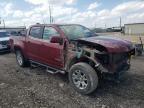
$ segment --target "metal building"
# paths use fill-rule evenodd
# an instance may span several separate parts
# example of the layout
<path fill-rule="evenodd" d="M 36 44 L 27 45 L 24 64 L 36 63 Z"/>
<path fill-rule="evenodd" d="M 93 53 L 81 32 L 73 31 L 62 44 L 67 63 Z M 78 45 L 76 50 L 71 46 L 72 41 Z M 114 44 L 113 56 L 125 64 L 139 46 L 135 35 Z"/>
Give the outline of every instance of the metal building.
<path fill-rule="evenodd" d="M 144 23 L 132 23 L 130 24 L 125 24 L 124 27 L 124 33 L 130 35 L 144 35 Z"/>

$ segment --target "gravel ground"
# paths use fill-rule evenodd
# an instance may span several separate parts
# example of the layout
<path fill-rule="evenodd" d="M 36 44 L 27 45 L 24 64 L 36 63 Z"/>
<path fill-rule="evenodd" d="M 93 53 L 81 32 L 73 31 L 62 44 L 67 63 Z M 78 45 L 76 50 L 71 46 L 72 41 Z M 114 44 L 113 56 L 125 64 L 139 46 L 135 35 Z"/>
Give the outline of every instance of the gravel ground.
<path fill-rule="evenodd" d="M 89 95 L 82 95 L 73 90 L 70 86 L 67 77 L 67 75 L 58 74 L 54 75 L 48 74 L 45 70 L 41 69 L 24 68 L 20 68 L 16 63 L 14 54 L 4 54 L 0 55 L 0 108 L 144 108 L 144 56 L 138 57 L 132 59 L 132 66 L 125 76 L 124 80 L 118 84 L 108 80 L 102 80 L 98 88 L 93 94 Z"/>

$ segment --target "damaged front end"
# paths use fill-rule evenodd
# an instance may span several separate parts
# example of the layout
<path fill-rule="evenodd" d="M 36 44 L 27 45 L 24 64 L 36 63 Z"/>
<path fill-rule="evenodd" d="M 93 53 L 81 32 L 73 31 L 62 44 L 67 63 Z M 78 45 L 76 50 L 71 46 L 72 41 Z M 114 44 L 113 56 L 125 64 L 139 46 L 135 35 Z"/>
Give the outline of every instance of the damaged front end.
<path fill-rule="evenodd" d="M 97 44 L 95 44 L 79 40 L 76 41 L 71 42 L 71 43 L 74 47 L 70 50 L 74 50 L 72 51 L 75 52 L 75 56 L 78 61 L 87 61 L 88 64 L 92 65 L 96 70 L 97 71 L 101 73 L 115 74 L 119 74 L 126 71 L 130 68 L 130 62 L 131 56 L 134 50 L 132 49 L 126 52 L 115 52 L 117 53 L 113 52 L 109 52 L 107 48 L 101 45 Z M 87 59 L 89 60 L 86 60 Z"/>

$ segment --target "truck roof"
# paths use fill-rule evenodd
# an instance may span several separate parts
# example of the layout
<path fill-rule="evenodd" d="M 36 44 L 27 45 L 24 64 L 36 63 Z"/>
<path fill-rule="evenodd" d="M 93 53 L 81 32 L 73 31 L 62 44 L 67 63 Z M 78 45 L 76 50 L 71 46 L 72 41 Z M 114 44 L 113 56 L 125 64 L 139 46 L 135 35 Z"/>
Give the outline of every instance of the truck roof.
<path fill-rule="evenodd" d="M 37 25 L 42 26 L 58 26 L 71 25 L 81 25 L 79 24 L 41 24 L 37 23 L 37 24 L 31 26 L 39 26 Z"/>

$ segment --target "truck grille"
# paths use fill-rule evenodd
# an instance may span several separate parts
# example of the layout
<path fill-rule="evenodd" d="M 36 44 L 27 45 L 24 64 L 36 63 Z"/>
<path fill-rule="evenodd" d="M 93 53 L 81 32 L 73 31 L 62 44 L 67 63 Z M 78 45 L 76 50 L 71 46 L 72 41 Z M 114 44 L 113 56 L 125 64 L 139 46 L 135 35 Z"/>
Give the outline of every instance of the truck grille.
<path fill-rule="evenodd" d="M 109 63 L 109 56 L 106 54 L 95 54 L 95 56 L 103 65 L 104 63 L 104 65 Z"/>
<path fill-rule="evenodd" d="M 3 45 L 8 45 L 8 41 L 1 41 L 0 44 Z"/>
<path fill-rule="evenodd" d="M 105 65 L 110 64 L 119 64 L 120 62 L 127 61 L 129 58 L 128 53 L 120 53 L 116 54 L 109 54 L 111 55 L 105 54 L 95 54 L 95 56 L 101 63 Z"/>
<path fill-rule="evenodd" d="M 118 63 L 122 61 L 126 61 L 128 58 L 128 54 L 126 53 L 121 53 L 119 54 L 113 54 L 112 57 L 112 62 L 114 63 Z"/>

